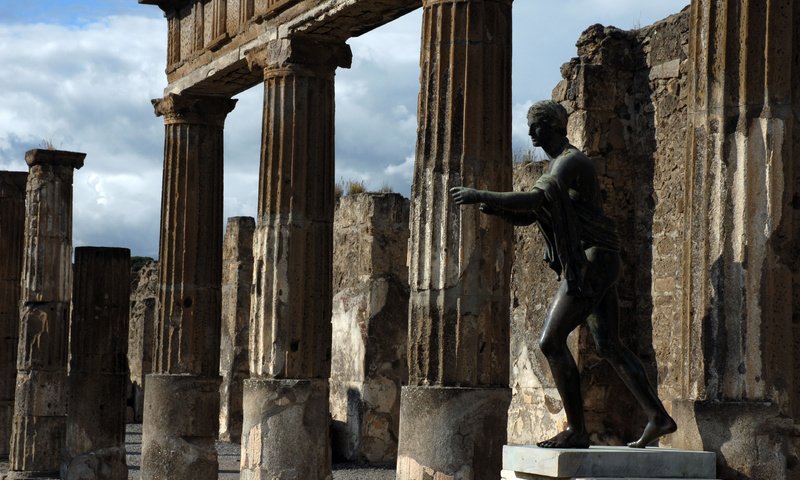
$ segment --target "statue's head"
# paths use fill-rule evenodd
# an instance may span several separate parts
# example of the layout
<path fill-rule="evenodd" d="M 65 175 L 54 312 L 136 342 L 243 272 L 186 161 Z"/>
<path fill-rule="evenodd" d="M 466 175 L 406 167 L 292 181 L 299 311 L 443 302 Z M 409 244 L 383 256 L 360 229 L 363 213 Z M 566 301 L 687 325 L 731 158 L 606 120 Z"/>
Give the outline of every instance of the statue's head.
<path fill-rule="evenodd" d="M 565 108 L 560 104 L 556 102 L 547 100 L 534 103 L 528 110 L 528 124 L 533 133 L 534 127 L 544 127 L 556 133 L 566 137 L 567 131 L 567 113 Z"/>

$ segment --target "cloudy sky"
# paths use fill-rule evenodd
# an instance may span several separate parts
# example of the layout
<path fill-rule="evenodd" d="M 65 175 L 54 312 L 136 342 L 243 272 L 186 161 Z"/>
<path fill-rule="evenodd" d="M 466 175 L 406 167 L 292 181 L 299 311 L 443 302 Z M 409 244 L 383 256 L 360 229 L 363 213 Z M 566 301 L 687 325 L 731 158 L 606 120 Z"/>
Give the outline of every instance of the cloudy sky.
<path fill-rule="evenodd" d="M 24 151 L 50 143 L 59 149 L 87 152 L 85 166 L 75 174 L 74 217 L 74 244 L 129 247 L 134 255 L 157 256 L 164 121 L 155 117 L 149 99 L 160 97 L 165 86 L 166 23 L 157 7 L 138 4 L 136 0 L 0 0 L 0 170 L 25 170 Z M 354 54 L 353 68 L 336 72 L 336 178 L 362 181 L 372 190 L 388 184 L 396 191 L 409 196 L 416 127 L 421 11 L 417 11 L 349 42 Z M 516 0 L 514 4 L 513 73 L 514 149 L 527 149 L 525 111 L 530 102 L 548 97 L 560 77 L 559 66 L 575 55 L 575 41 L 584 29 L 595 22 L 627 29 L 645 26 L 680 10 L 689 0 L 561 0 Z M 255 88 L 241 94 L 236 108 L 227 119 L 225 133 L 225 216 L 256 215 L 262 89 Z"/>

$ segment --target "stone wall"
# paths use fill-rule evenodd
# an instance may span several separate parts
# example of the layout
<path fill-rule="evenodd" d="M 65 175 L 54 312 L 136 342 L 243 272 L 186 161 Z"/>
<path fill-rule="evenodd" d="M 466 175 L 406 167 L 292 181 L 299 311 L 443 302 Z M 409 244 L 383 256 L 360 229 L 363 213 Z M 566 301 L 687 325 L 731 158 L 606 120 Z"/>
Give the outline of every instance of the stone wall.
<path fill-rule="evenodd" d="M 130 373 L 130 379 L 127 399 L 128 407 L 125 420 L 130 423 L 142 421 L 145 376 L 152 372 L 153 338 L 153 330 L 156 322 L 158 295 L 158 262 L 152 261 L 145 264 L 131 280 L 131 296 L 128 343 L 128 362 Z"/>
<path fill-rule="evenodd" d="M 563 79 L 554 90 L 553 98 L 565 106 L 570 114 L 568 129 L 569 140 L 594 160 L 602 188 L 606 213 L 616 221 L 622 242 L 623 269 L 619 283 L 621 339 L 642 359 L 652 380 L 659 382 L 661 396 L 671 395 L 669 374 L 676 350 L 670 348 L 670 341 L 661 341 L 654 352 L 653 337 L 674 338 L 680 325 L 674 318 L 681 315 L 680 283 L 681 263 L 679 240 L 682 233 L 681 214 L 686 101 L 685 87 L 688 34 L 688 10 L 633 33 L 599 25 L 590 26 L 577 41 L 578 56 L 562 67 Z M 531 443 L 558 432 L 564 420 L 562 408 L 545 360 L 535 344 L 556 284 L 553 273 L 541 262 L 543 246 L 535 227 L 516 228 L 516 257 L 512 280 L 512 384 L 514 395 L 509 416 L 509 443 Z M 607 363 L 596 355 L 589 330 L 582 326 L 571 337 L 570 346 L 581 370 L 587 421 L 594 444 L 617 444 L 637 438 L 646 420 L 639 406 Z M 546 165 L 534 163 L 515 167 L 515 190 L 529 190 Z"/>
<path fill-rule="evenodd" d="M 342 198 L 337 207 L 334 224 L 334 291 L 332 320 L 333 328 L 330 391 L 334 459 L 374 463 L 391 463 L 396 460 L 401 386 L 407 382 L 406 346 L 407 342 L 408 309 L 407 254 L 409 201 L 398 194 L 363 193 Z"/>
<path fill-rule="evenodd" d="M 225 237 L 223 243 L 223 260 L 221 313 L 221 330 L 220 375 L 222 379 L 220 386 L 220 421 L 219 440 L 240 443 L 243 412 L 243 382 L 249 375 L 249 357 L 248 353 L 249 327 L 253 275 L 253 235 L 255 228 L 255 220 L 251 217 L 228 217 Z"/>

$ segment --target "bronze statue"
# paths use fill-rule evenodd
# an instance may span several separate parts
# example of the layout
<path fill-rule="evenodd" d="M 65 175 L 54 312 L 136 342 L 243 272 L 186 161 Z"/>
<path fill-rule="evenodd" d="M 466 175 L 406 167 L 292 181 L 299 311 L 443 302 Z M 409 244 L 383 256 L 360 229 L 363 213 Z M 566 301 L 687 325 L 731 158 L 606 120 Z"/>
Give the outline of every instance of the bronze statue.
<path fill-rule="evenodd" d="M 516 225 L 538 224 L 547 245 L 546 261 L 556 273 L 564 278 L 547 315 L 539 345 L 548 361 L 555 383 L 563 402 L 567 419 L 567 428 L 552 438 L 538 443 L 539 448 L 587 448 L 590 442 L 584 419 L 583 406 L 578 369 L 567 347 L 567 335 L 582 323 L 587 322 L 596 344 L 598 353 L 610 363 L 646 413 L 648 422 L 640 438 L 627 445 L 642 449 L 663 435 L 675 432 L 677 425 L 664 408 L 640 361 L 619 339 L 617 281 L 620 269 L 619 240 L 614 222 L 604 214 L 598 180 L 592 161 L 569 142 L 566 136 L 567 114 L 562 105 L 551 101 L 541 101 L 530 107 L 528 114 L 529 134 L 534 145 L 542 148 L 552 160 L 549 173 L 541 176 L 531 192 L 500 192 L 482 191 L 464 187 L 454 187 L 449 191 L 458 205 L 479 203 L 481 212 L 502 217 Z"/>

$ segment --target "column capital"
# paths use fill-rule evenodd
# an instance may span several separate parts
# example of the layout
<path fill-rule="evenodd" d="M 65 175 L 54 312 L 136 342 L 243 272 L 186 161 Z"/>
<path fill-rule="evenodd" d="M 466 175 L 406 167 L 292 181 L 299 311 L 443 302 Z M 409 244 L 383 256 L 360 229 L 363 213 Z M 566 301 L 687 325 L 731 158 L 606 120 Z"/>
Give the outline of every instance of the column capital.
<path fill-rule="evenodd" d="M 164 116 L 166 124 L 176 124 L 185 123 L 223 126 L 226 117 L 234 108 L 237 100 L 224 97 L 203 96 L 187 94 L 169 94 L 162 98 L 152 100 L 156 117 Z"/>
<path fill-rule="evenodd" d="M 75 169 L 79 169 L 83 166 L 86 153 L 74 152 L 58 150 L 44 149 L 33 149 L 26 152 L 25 156 L 25 160 L 29 167 L 33 167 L 39 165 L 43 165 L 61 167 L 70 167 Z"/>
<path fill-rule="evenodd" d="M 266 46 L 255 48 L 246 52 L 245 55 L 250 69 L 261 68 L 265 70 L 265 75 L 270 71 L 275 70 L 290 69 L 298 73 L 302 73 L 319 75 L 332 74 L 337 67 L 350 68 L 352 61 L 352 53 L 350 47 L 345 42 L 324 40 L 297 36 L 289 38 L 282 38 L 270 41 Z"/>

